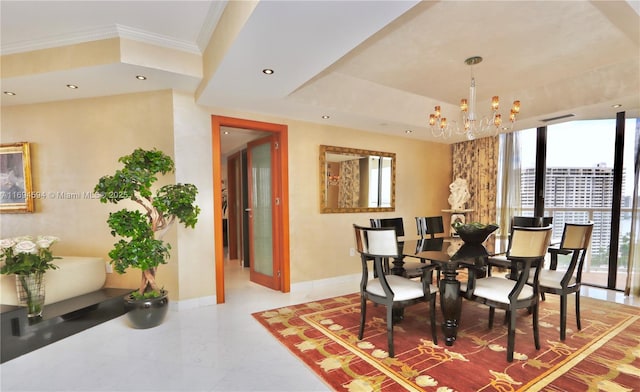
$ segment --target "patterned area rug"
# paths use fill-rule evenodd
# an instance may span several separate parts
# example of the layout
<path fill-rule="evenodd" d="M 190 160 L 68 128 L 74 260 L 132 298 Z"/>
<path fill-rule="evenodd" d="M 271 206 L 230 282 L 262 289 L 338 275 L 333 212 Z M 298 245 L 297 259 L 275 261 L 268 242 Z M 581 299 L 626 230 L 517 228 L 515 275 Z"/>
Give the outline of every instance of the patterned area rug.
<path fill-rule="evenodd" d="M 567 326 L 567 338 L 563 343 L 559 338 L 559 299 L 551 294 L 540 306 L 540 327 L 541 349 L 535 350 L 530 315 L 525 311 L 518 313 L 514 360 L 511 364 L 506 361 L 506 326 L 501 323 L 504 313 L 498 310 L 493 329 L 487 329 L 488 307 L 464 300 L 458 339 L 452 347 L 446 347 L 440 333 L 438 346 L 431 341 L 427 305 L 422 303 L 405 309 L 405 319 L 394 327 L 395 358 L 388 358 L 384 314 L 384 307 L 368 303 L 366 327 L 363 341 L 357 339 L 360 312 L 358 293 L 344 296 L 256 313 L 252 315 L 336 391 L 423 391 L 579 391 L 583 390 L 626 391 L 640 390 L 640 308 L 581 297 L 582 331 L 576 329 L 573 300 L 570 299 Z M 442 315 L 438 309 L 439 323 Z"/>

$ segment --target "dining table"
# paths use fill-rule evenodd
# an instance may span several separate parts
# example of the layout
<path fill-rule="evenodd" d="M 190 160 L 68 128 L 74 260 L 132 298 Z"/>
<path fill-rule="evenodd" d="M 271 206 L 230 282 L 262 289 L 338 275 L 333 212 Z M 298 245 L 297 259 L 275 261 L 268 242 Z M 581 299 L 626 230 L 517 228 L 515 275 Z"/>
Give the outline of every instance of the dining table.
<path fill-rule="evenodd" d="M 482 277 L 486 272 L 488 257 L 506 253 L 508 242 L 492 234 L 482 243 L 465 243 L 458 237 L 442 238 L 427 238 L 412 240 L 404 240 L 399 242 L 399 250 L 403 257 L 393 260 L 394 265 L 391 272 L 402 276 L 403 270 L 403 259 L 407 257 L 418 258 L 423 262 L 435 264 L 441 275 L 439 283 L 440 306 L 444 319 L 441 326 L 446 346 L 452 346 L 456 340 L 462 308 L 462 296 L 460 290 L 461 283 L 458 277 L 459 270 L 473 268 L 476 277 Z"/>

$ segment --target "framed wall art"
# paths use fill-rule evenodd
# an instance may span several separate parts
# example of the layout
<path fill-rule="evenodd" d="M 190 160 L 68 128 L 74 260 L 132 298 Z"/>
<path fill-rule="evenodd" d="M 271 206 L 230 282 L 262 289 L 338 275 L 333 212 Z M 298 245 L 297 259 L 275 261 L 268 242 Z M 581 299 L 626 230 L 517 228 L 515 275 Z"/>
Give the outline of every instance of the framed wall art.
<path fill-rule="evenodd" d="M 30 150 L 29 142 L 20 142 L 11 144 L 0 144 L 0 213 L 11 213 L 34 212 L 34 206 L 31 171 Z"/>

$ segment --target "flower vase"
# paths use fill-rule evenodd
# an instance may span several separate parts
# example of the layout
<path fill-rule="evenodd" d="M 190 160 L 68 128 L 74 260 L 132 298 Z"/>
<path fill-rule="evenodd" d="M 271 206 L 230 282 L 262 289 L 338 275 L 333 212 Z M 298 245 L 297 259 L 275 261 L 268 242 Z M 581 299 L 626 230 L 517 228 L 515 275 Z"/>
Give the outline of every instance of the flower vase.
<path fill-rule="evenodd" d="M 28 317 L 30 318 L 41 317 L 45 300 L 44 272 L 38 272 L 33 274 L 23 275 L 16 275 L 16 286 L 19 304 L 28 308 Z"/>

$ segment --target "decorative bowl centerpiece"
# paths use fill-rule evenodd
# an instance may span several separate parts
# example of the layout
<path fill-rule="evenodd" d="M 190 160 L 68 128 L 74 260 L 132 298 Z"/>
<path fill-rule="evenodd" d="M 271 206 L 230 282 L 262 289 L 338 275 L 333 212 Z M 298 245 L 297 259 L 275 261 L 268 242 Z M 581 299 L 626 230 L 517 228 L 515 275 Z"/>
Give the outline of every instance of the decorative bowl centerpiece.
<path fill-rule="evenodd" d="M 474 222 L 466 224 L 459 222 L 455 222 L 452 226 L 456 232 L 460 237 L 466 244 L 480 244 L 484 242 L 490 234 L 497 230 L 500 226 L 493 224 L 483 224 L 478 222 Z"/>

